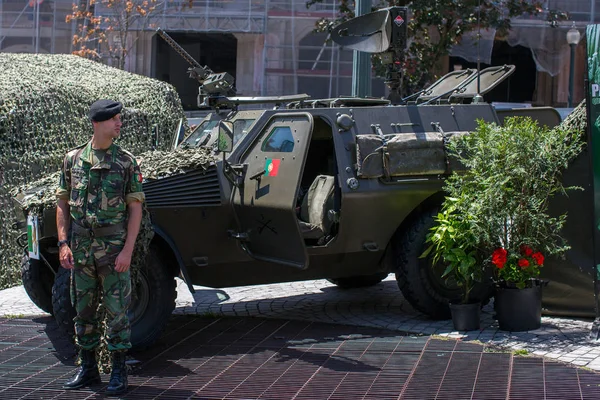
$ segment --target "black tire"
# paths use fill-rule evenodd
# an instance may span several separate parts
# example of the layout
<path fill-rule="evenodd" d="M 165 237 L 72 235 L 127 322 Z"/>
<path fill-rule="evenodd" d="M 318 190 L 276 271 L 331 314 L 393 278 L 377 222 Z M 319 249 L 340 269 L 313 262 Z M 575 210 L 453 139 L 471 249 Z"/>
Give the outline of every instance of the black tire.
<path fill-rule="evenodd" d="M 441 277 L 445 267 L 442 263 L 432 266 L 431 257 L 419 258 L 426 247 L 425 240 L 427 234 L 434 223 L 434 218 L 438 212 L 439 208 L 432 208 L 420 214 L 413 222 L 409 228 L 396 237 L 393 246 L 395 258 L 396 276 L 397 283 L 403 295 L 413 308 L 435 319 L 451 319 L 449 301 L 461 297 L 462 289 Z M 491 292 L 491 286 L 485 283 L 480 283 L 472 291 L 473 296 L 484 301 L 488 299 Z"/>
<path fill-rule="evenodd" d="M 35 305 L 45 312 L 53 314 L 52 299 L 52 287 L 54 279 L 54 275 L 47 265 L 41 260 L 30 259 L 26 253 L 22 258 L 21 267 L 21 275 L 24 288 L 29 297 Z"/>
<path fill-rule="evenodd" d="M 74 342 L 74 337 L 75 333 L 74 329 L 73 320 L 76 315 L 76 313 L 71 301 L 70 293 L 71 277 L 71 270 L 60 267 L 57 273 L 52 288 L 52 296 L 53 314 L 61 332 L 67 336 L 71 342 Z"/>
<path fill-rule="evenodd" d="M 150 248 L 146 264 L 139 272 L 139 283 L 134 286 L 135 293 L 132 299 L 132 304 L 130 309 L 131 333 L 132 347 L 137 350 L 150 346 L 160 338 L 175 307 L 176 291 L 176 283 L 173 275 L 169 273 L 169 268 L 156 249 Z"/>
<path fill-rule="evenodd" d="M 390 274 L 387 272 L 377 273 L 377 274 L 361 276 L 350 277 L 336 278 L 331 278 L 326 280 L 333 284 L 342 289 L 348 289 L 368 287 L 373 286 L 379 283 L 386 278 Z"/>
<path fill-rule="evenodd" d="M 143 349 L 153 344 L 162 334 L 175 307 L 176 289 L 174 277 L 170 274 L 167 266 L 154 249 L 150 249 L 146 265 L 140 269 L 138 283 L 133 286 L 135 292 L 132 297 L 132 302 L 129 313 L 131 328 L 131 338 L 132 348 L 136 350 Z M 73 319 L 76 314 L 71 302 L 69 289 L 70 281 L 70 271 L 61 268 L 57 275 L 53 289 L 53 296 L 54 314 L 61 331 L 73 339 L 74 333 Z"/>

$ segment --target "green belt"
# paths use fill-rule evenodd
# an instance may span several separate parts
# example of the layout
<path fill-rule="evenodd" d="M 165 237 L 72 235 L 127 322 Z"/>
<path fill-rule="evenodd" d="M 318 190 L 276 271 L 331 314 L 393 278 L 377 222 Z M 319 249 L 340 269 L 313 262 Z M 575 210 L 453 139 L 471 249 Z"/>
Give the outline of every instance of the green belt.
<path fill-rule="evenodd" d="M 80 225 L 73 221 L 72 226 L 72 231 L 74 235 L 77 235 L 90 238 L 107 236 L 114 235 L 122 233 L 125 229 L 125 224 L 121 223 L 104 227 L 94 228 L 87 228 Z"/>

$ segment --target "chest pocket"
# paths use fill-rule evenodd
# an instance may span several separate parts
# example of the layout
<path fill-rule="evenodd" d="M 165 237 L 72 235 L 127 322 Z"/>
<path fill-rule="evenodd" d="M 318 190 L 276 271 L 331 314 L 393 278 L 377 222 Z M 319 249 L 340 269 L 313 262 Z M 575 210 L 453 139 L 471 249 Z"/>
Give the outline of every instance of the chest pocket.
<path fill-rule="evenodd" d="M 83 168 L 79 167 L 74 167 L 71 172 L 71 191 L 69 203 L 72 206 L 79 207 L 83 206 L 85 200 L 87 196 L 87 191 L 89 180 L 88 174 Z"/>
<path fill-rule="evenodd" d="M 126 210 L 125 193 L 125 183 L 122 175 L 108 170 L 102 171 L 101 192 L 100 206 L 101 210 L 105 212 L 108 218 L 114 217 Z"/>

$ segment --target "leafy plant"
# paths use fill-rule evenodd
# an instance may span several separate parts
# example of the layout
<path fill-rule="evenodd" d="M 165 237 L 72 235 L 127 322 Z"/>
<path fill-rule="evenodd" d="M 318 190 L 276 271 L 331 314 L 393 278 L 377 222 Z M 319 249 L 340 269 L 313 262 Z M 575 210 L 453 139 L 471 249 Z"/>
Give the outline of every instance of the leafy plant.
<path fill-rule="evenodd" d="M 482 264 L 477 258 L 476 239 L 470 229 L 471 222 L 469 216 L 457 212 L 455 205 L 456 199 L 448 196 L 441 211 L 435 218 L 436 225 L 432 227 L 426 238 L 426 242 L 431 244 L 420 257 L 424 258 L 431 254 L 433 263 L 443 262 L 446 267 L 441 278 L 452 279 L 463 291 L 461 303 L 466 304 L 475 299 L 471 299 L 470 294 L 475 283 L 481 281 L 482 273 Z"/>
<path fill-rule="evenodd" d="M 570 248 L 560 233 L 568 215 L 551 216 L 548 210 L 550 198 L 577 188 L 564 186 L 561 180 L 562 172 L 584 147 L 579 132 L 558 127 L 553 129 L 542 127 L 529 118 L 508 118 L 503 126 L 479 122 L 476 131 L 450 141 L 448 145 L 449 151 L 465 168 L 464 172 L 452 174 L 444 185 L 452 206 L 459 215 L 468 216 L 469 224 L 468 228 L 479 251 L 496 266 L 496 273 L 501 283 L 524 287 L 530 279 L 538 276 L 545 256 L 560 255 Z"/>

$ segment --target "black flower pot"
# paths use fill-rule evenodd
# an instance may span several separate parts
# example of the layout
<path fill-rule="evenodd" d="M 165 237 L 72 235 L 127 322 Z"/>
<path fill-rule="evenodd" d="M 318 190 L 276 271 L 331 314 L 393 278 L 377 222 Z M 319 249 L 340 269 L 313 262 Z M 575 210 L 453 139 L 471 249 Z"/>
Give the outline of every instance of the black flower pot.
<path fill-rule="evenodd" d="M 480 326 L 480 317 L 481 303 L 477 302 L 478 303 L 460 304 L 449 303 L 454 329 L 460 331 L 464 331 L 479 330 Z"/>
<path fill-rule="evenodd" d="M 495 297 L 495 310 L 500 330 L 515 332 L 539 329 L 541 325 L 542 283 L 534 281 L 531 287 L 520 289 L 513 287 L 497 287 Z"/>

